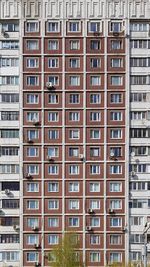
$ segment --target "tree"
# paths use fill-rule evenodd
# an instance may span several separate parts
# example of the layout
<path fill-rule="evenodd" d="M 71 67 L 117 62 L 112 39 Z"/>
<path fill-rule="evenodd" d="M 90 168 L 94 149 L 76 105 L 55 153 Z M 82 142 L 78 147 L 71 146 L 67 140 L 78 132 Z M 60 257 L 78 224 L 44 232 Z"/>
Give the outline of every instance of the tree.
<path fill-rule="evenodd" d="M 80 251 L 79 253 L 79 246 L 78 237 L 76 234 L 72 233 L 66 233 L 59 243 L 59 244 L 52 248 L 54 249 L 49 253 L 49 258 L 48 256 L 50 263 L 51 261 L 50 266 L 55 267 L 83 267 L 84 265 L 82 261 L 82 255 Z"/>

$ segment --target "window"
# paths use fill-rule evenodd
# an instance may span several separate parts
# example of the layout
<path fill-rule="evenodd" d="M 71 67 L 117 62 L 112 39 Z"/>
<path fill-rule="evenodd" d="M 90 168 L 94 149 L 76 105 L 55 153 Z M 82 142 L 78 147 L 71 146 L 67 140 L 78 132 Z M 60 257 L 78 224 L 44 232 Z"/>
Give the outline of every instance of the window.
<path fill-rule="evenodd" d="M 100 200 L 92 200 L 94 199 L 90 200 L 90 209 L 100 209 Z"/>
<path fill-rule="evenodd" d="M 69 134 L 70 139 L 79 139 L 79 132 L 80 134 L 79 130 L 77 130 L 73 129 L 75 130 L 71 130 L 70 129 Z"/>
<path fill-rule="evenodd" d="M 27 208 L 30 209 L 39 209 L 39 201 L 37 200 L 28 200 L 27 203 Z"/>
<path fill-rule="evenodd" d="M 133 244 L 144 244 L 144 235 L 140 234 L 131 234 L 130 237 L 130 243 Z"/>
<path fill-rule="evenodd" d="M 10 130 L 6 129 L 8 130 L 0 130 L 0 138 L 19 138 L 19 130 Z"/>
<path fill-rule="evenodd" d="M 30 22 L 26 22 L 26 31 L 30 33 L 31 31 L 31 33 L 34 32 L 38 32 L 39 30 L 39 22 L 32 21 Z"/>
<path fill-rule="evenodd" d="M 101 62 L 100 58 L 91 58 L 90 61 L 90 67 L 93 68 L 100 68 L 101 64 Z"/>
<path fill-rule="evenodd" d="M 122 155 L 122 148 L 120 147 L 110 147 L 110 158 L 113 154 L 114 157 L 121 157 Z"/>
<path fill-rule="evenodd" d="M 79 182 L 70 182 L 69 185 L 69 192 L 79 192 Z"/>
<path fill-rule="evenodd" d="M 57 58 L 49 58 L 48 61 L 48 67 L 51 68 L 58 68 L 59 66 L 59 59 Z"/>
<path fill-rule="evenodd" d="M 48 209 L 50 210 L 59 209 L 59 200 L 53 199 L 52 199 L 48 201 Z"/>
<path fill-rule="evenodd" d="M 26 118 L 28 122 L 32 122 L 40 120 L 39 119 L 39 112 L 27 112 Z"/>
<path fill-rule="evenodd" d="M 16 22 L 10 21 L 12 22 L 2 22 L 2 30 L 6 32 L 19 32 L 19 24 L 20 23 Z"/>
<path fill-rule="evenodd" d="M 90 252 L 90 262 L 100 262 L 100 252 L 96 252 L 94 251 L 95 252 Z"/>
<path fill-rule="evenodd" d="M 79 208 L 79 200 L 72 199 L 70 200 L 69 201 L 69 209 L 72 210 L 78 210 Z"/>
<path fill-rule="evenodd" d="M 58 40 L 49 40 L 48 45 L 48 49 L 51 50 L 58 50 L 59 46 Z"/>
<path fill-rule="evenodd" d="M 101 112 L 90 112 L 90 120 L 93 121 L 101 121 Z"/>
<path fill-rule="evenodd" d="M 70 43 L 70 49 L 73 50 L 79 50 L 80 48 L 80 44 L 79 40 L 71 40 Z"/>
<path fill-rule="evenodd" d="M 48 237 L 48 241 L 49 245 L 55 245 L 59 244 L 59 236 L 54 234 L 49 234 Z"/>
<path fill-rule="evenodd" d="M 122 239 L 121 235 L 115 234 L 111 234 L 110 237 L 110 244 L 113 245 L 121 245 L 122 243 Z"/>
<path fill-rule="evenodd" d="M 18 209 L 19 207 L 19 199 L 2 199 L 2 208 L 5 209 Z"/>
<path fill-rule="evenodd" d="M 97 86 L 101 85 L 101 77 L 99 76 L 91 76 L 91 85 L 93 86 Z"/>
<path fill-rule="evenodd" d="M 122 22 L 111 22 L 110 25 L 110 30 L 111 32 L 115 32 L 116 33 L 121 32 L 122 28 L 121 30 L 122 26 Z"/>
<path fill-rule="evenodd" d="M 28 129 L 27 134 L 29 140 L 37 139 L 39 136 L 39 131 L 37 130 L 29 130 Z"/>
<path fill-rule="evenodd" d="M 101 46 L 100 45 L 100 40 L 91 40 L 90 42 L 90 46 L 91 50 L 100 50 Z"/>
<path fill-rule="evenodd" d="M 92 157 L 96 157 L 100 156 L 100 148 L 95 147 L 91 147 L 93 148 L 90 148 L 90 156 Z"/>
<path fill-rule="evenodd" d="M 73 22 L 69 22 L 69 29 L 68 27 L 69 32 L 80 32 L 80 26 L 81 28 L 80 22 L 79 22 L 71 21 Z"/>
<path fill-rule="evenodd" d="M 2 191 L 5 191 L 3 190 L 8 189 L 12 191 L 19 191 L 20 186 L 19 188 L 19 182 L 10 182 L 12 183 L 8 182 L 2 182 Z"/>
<path fill-rule="evenodd" d="M 72 227 L 79 227 L 79 218 L 77 217 L 72 217 L 70 218 L 69 219 L 69 226 Z"/>
<path fill-rule="evenodd" d="M 122 172 L 122 166 L 120 165 L 111 165 L 110 168 L 110 174 L 121 174 Z"/>
<path fill-rule="evenodd" d="M 150 41 L 148 40 L 141 40 L 137 39 L 139 40 L 130 40 L 130 47 L 136 49 L 149 49 L 150 47 Z"/>
<path fill-rule="evenodd" d="M 0 85 L 9 85 L 14 86 L 15 85 L 19 85 L 19 76 L 0 76 Z"/>
<path fill-rule="evenodd" d="M 37 94 L 27 94 L 27 103 L 30 104 L 38 104 L 39 102 L 39 95 Z"/>
<path fill-rule="evenodd" d="M 59 101 L 59 95 L 57 94 L 50 94 L 48 95 L 49 99 L 49 103 L 52 104 L 57 104 Z"/>
<path fill-rule="evenodd" d="M 122 184 L 119 182 L 110 182 L 109 187 L 109 191 L 112 192 L 121 192 L 122 190 Z"/>
<path fill-rule="evenodd" d="M 76 175 L 80 174 L 79 173 L 79 165 L 70 165 L 69 168 L 69 174 Z"/>
<path fill-rule="evenodd" d="M 101 102 L 101 94 L 99 93 L 94 93 L 90 94 L 90 103 L 93 104 L 100 104 Z"/>
<path fill-rule="evenodd" d="M 1 94 L 1 102 L 4 103 L 15 103 L 19 102 L 19 94 Z"/>
<path fill-rule="evenodd" d="M 117 199 L 113 200 L 110 200 L 110 209 L 121 209 L 122 207 L 122 201 Z"/>
<path fill-rule="evenodd" d="M 80 59 L 78 58 L 71 58 L 69 63 L 71 64 L 69 64 L 71 68 L 79 68 L 80 66 Z"/>
<path fill-rule="evenodd" d="M 59 77 L 57 76 L 49 76 L 48 78 L 48 82 L 51 82 L 53 86 L 55 86 L 59 85 Z"/>
<path fill-rule="evenodd" d="M 30 68 L 35 68 L 39 67 L 39 59 L 37 58 L 27 58 L 27 67 Z"/>
<path fill-rule="evenodd" d="M 59 166 L 57 165 L 52 165 L 48 166 L 48 173 L 50 174 L 57 175 L 59 172 Z"/>
<path fill-rule="evenodd" d="M 19 165 L 15 164 L 0 164 L 0 174 L 19 174 Z"/>
<path fill-rule="evenodd" d="M 150 65 L 150 58 L 148 57 L 143 58 L 145 57 L 136 58 L 138 57 L 134 58 L 131 58 L 130 61 L 130 66 L 133 67 L 149 67 Z"/>
<path fill-rule="evenodd" d="M 39 77 L 37 76 L 27 76 L 27 85 L 30 86 L 38 86 L 39 84 Z"/>
<path fill-rule="evenodd" d="M 115 218 L 110 218 L 110 226 L 113 227 L 121 227 L 122 225 L 122 219 L 117 217 Z"/>
<path fill-rule="evenodd" d="M 28 173 L 36 175 L 39 174 L 39 166 L 35 164 L 34 165 L 32 164 L 33 165 L 28 165 L 27 167 L 27 171 Z"/>
<path fill-rule="evenodd" d="M 6 121 L 18 121 L 19 119 L 19 112 L 17 111 L 8 111 L 4 112 L 6 111 L 3 112 L 2 110 L 1 115 L 1 120 Z"/>
<path fill-rule="evenodd" d="M 113 139 L 121 139 L 122 137 L 122 130 L 120 129 L 112 129 L 114 130 L 110 130 L 110 138 Z"/>
<path fill-rule="evenodd" d="M 140 216 L 130 216 L 130 225 L 138 225 L 136 226 L 141 225 L 143 226 L 144 221 L 144 217 Z"/>
<path fill-rule="evenodd" d="M 100 243 L 100 235 L 92 234 L 90 236 L 90 244 L 93 245 L 99 245 Z"/>
<path fill-rule="evenodd" d="M 39 41 L 37 40 L 27 40 L 27 50 L 38 50 L 39 48 Z"/>
<path fill-rule="evenodd" d="M 118 50 L 122 49 L 122 41 L 120 40 L 111 40 L 111 50 Z"/>
<path fill-rule="evenodd" d="M 118 104 L 122 102 L 122 94 L 120 93 L 114 93 L 110 95 L 111 98 L 110 99 L 111 103 L 116 104 Z"/>
<path fill-rule="evenodd" d="M 118 111 L 112 111 L 114 112 L 110 112 L 110 119 L 114 121 L 122 121 L 122 112 Z"/>
<path fill-rule="evenodd" d="M 38 227 L 39 225 L 39 219 L 38 218 L 34 218 L 30 217 L 31 218 L 27 218 L 27 226 L 32 228 L 33 227 Z"/>
<path fill-rule="evenodd" d="M 121 68 L 122 66 L 122 59 L 120 58 L 115 58 L 111 59 L 111 67 L 117 68 Z"/>
<path fill-rule="evenodd" d="M 131 120 L 141 120 L 146 119 L 147 112 L 146 114 L 146 112 L 138 111 L 132 111 L 134 112 L 130 112 L 130 116 Z"/>
<path fill-rule="evenodd" d="M 122 78 L 124 77 L 120 76 L 111 76 L 111 85 L 119 86 L 123 84 L 122 83 L 123 79 Z"/>
<path fill-rule="evenodd" d="M 80 95 L 78 94 L 70 94 L 69 99 L 69 103 L 72 104 L 78 104 L 80 101 Z"/>
<path fill-rule="evenodd" d="M 90 226 L 93 227 L 100 227 L 100 218 L 94 217 L 92 218 L 90 218 Z"/>
<path fill-rule="evenodd" d="M 59 184 L 56 182 L 49 182 L 48 185 L 48 192 L 59 192 Z"/>
<path fill-rule="evenodd" d="M 57 130 L 49 130 L 49 135 L 48 133 L 49 139 L 58 139 L 59 137 L 59 131 Z"/>
<path fill-rule="evenodd" d="M 38 257 L 39 259 L 38 253 L 39 252 L 27 252 L 27 262 L 38 262 Z"/>
<path fill-rule="evenodd" d="M 59 151 L 57 147 L 48 147 L 47 152 L 48 156 L 53 157 L 58 157 L 59 155 Z"/>
<path fill-rule="evenodd" d="M 70 147 L 72 148 L 69 148 L 69 156 L 72 157 L 78 157 L 79 155 L 79 148 L 74 147 Z"/>
<path fill-rule="evenodd" d="M 33 245 L 38 243 L 38 235 L 34 234 L 29 234 L 31 235 L 27 235 L 27 244 L 29 245 Z"/>
<path fill-rule="evenodd" d="M 135 138 L 142 138 L 140 137 L 144 138 L 148 138 L 150 135 L 150 131 L 146 129 L 142 128 L 144 129 L 139 128 L 141 129 L 136 128 L 132 128 L 130 131 L 130 137 Z"/>
<path fill-rule="evenodd" d="M 90 130 L 90 138 L 93 139 L 100 139 L 101 135 L 100 134 L 100 130 L 94 129 L 96 130 Z"/>
<path fill-rule="evenodd" d="M 100 165 L 90 165 L 90 174 L 100 174 Z"/>
<path fill-rule="evenodd" d="M 4 40 L 6 41 L 0 41 L 0 49 L 5 49 L 18 50 L 19 48 L 19 41 L 6 40 L 8 41 Z"/>
<path fill-rule="evenodd" d="M 114 252 L 112 253 L 110 253 L 110 262 L 113 262 L 111 263 L 116 262 L 121 262 L 122 260 L 122 253 Z"/>
<path fill-rule="evenodd" d="M 130 185 L 130 190 L 136 191 L 149 190 L 150 190 L 150 183 L 148 182 L 149 183 L 143 182 L 130 182 L 129 187 Z"/>
<path fill-rule="evenodd" d="M 80 84 L 80 76 L 70 76 L 70 85 L 73 86 L 79 86 Z"/>
<path fill-rule="evenodd" d="M 51 227 L 59 227 L 59 219 L 54 217 L 50 217 L 49 219 L 48 217 L 48 226 Z"/>
<path fill-rule="evenodd" d="M 39 184 L 35 182 L 29 182 L 31 183 L 27 183 L 27 192 L 39 192 Z"/>
<path fill-rule="evenodd" d="M 19 234 L 0 234 L 0 243 L 3 244 L 1 243 L 5 244 L 8 243 L 6 244 L 10 243 L 8 244 L 13 243 L 19 243 L 20 241 Z"/>
<path fill-rule="evenodd" d="M 149 76 L 143 75 L 137 75 L 139 76 L 135 75 L 131 75 L 130 77 L 131 83 L 131 85 L 144 85 L 149 84 Z"/>
<path fill-rule="evenodd" d="M 140 252 L 138 251 L 133 251 L 135 252 L 130 252 L 130 256 L 131 260 L 136 261 L 140 261 L 142 258 L 142 254 L 140 250 Z"/>
<path fill-rule="evenodd" d="M 6 58 L 2 57 L 1 59 L 0 57 L 0 67 L 18 67 L 19 65 L 19 58 Z"/>
<path fill-rule="evenodd" d="M 0 156 L 18 156 L 19 154 L 19 147 L 1 147 L 0 150 Z"/>
<path fill-rule="evenodd" d="M 72 121 L 79 121 L 80 119 L 80 113 L 78 112 L 69 112 L 69 120 Z"/>
<path fill-rule="evenodd" d="M 27 150 L 27 156 L 30 157 L 37 157 L 39 154 L 39 149 L 36 147 L 28 147 Z"/>
<path fill-rule="evenodd" d="M 89 23 L 89 32 L 94 32 L 92 33 L 99 32 L 100 32 L 100 22 L 96 22 L 92 21 L 90 22 Z"/>
<path fill-rule="evenodd" d="M 95 192 L 100 192 L 100 182 L 90 182 L 89 187 L 89 191 L 94 193 Z"/>
<path fill-rule="evenodd" d="M 142 209 L 147 208 L 145 209 L 150 208 L 150 200 L 148 199 L 149 200 L 145 199 L 134 199 L 129 202 L 129 206 L 130 208 L 139 209 L 139 208 Z"/>
<path fill-rule="evenodd" d="M 48 112 L 48 121 L 51 122 L 57 122 L 59 120 L 59 116 L 58 112 Z"/>
<path fill-rule="evenodd" d="M 145 22 L 134 22 L 130 24 L 130 30 L 133 32 L 147 32 L 149 29 L 149 24 Z"/>
<path fill-rule="evenodd" d="M 148 99 L 147 98 L 148 94 L 147 96 L 147 93 L 131 93 L 130 96 L 130 101 L 133 102 L 147 102 Z"/>
<path fill-rule="evenodd" d="M 54 32 L 58 33 L 60 30 L 59 25 L 60 27 L 59 22 L 48 22 L 47 25 L 47 31 L 51 33 L 56 33 Z"/>
<path fill-rule="evenodd" d="M 9 262 L 19 262 L 19 252 L 15 251 L 1 251 L 0 254 L 0 262 L 4 261 Z"/>

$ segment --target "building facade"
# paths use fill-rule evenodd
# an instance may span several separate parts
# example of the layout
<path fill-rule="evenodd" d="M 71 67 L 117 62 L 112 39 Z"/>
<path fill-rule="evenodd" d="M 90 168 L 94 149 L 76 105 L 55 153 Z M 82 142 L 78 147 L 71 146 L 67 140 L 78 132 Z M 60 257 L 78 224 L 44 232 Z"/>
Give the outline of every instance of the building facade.
<path fill-rule="evenodd" d="M 149 175 L 150 171 L 149 154 L 149 128 L 150 108 L 149 104 L 150 64 L 150 30 L 149 25 L 150 1 L 126 0 L 115 1 L 97 0 L 54 0 L 33 1 L 9 0 L 0 0 L 0 7 L 0 118 L 1 132 L 0 177 L 1 198 L 0 207 L 0 266 L 24 267 L 29 266 L 51 266 L 52 257 L 51 252 L 54 245 L 58 243 L 64 233 L 70 231 L 77 232 L 83 259 L 86 267 L 110 265 L 114 262 L 124 262 L 128 259 L 142 263 L 143 232 L 144 224 L 149 220 L 150 208 L 149 192 L 150 188 Z M 148 243 L 148 253 L 150 248 Z"/>

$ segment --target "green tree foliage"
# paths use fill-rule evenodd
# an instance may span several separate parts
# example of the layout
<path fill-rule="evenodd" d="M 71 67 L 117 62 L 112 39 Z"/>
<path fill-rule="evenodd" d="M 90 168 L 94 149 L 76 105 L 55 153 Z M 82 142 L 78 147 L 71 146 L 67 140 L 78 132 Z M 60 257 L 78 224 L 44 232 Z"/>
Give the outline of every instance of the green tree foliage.
<path fill-rule="evenodd" d="M 82 261 L 82 255 L 79 250 L 79 244 L 77 239 L 77 235 L 73 233 L 66 233 L 58 245 L 54 246 L 52 251 L 49 253 L 49 257 L 48 257 L 50 262 L 50 266 L 55 267 L 83 267 L 84 265 Z"/>

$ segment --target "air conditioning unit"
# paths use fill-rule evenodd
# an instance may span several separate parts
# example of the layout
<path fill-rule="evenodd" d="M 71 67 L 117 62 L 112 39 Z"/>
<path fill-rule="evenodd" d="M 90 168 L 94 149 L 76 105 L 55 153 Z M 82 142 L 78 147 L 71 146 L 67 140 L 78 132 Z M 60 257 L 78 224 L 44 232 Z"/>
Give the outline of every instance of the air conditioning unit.
<path fill-rule="evenodd" d="M 47 82 L 46 85 L 47 89 L 52 89 L 53 87 L 53 83 L 51 82 Z"/>
<path fill-rule="evenodd" d="M 110 158 L 113 158 L 115 156 L 114 152 L 110 152 Z"/>
<path fill-rule="evenodd" d="M 39 243 L 35 243 L 34 246 L 37 250 L 40 246 L 40 244 Z"/>
<path fill-rule="evenodd" d="M 110 213 L 114 213 L 114 209 L 109 209 L 109 213 L 112 214 Z"/>
<path fill-rule="evenodd" d="M 122 228 L 122 231 L 125 232 L 127 231 L 127 227 L 126 226 Z"/>
<path fill-rule="evenodd" d="M 40 124 L 39 120 L 35 119 L 32 120 L 32 121 L 35 126 Z"/>
<path fill-rule="evenodd" d="M 135 171 L 131 171 L 131 173 L 130 173 L 133 178 L 136 174 Z"/>
<path fill-rule="evenodd" d="M 89 210 L 88 208 L 88 213 L 91 214 L 95 213 L 94 212 L 94 210 L 90 208 Z"/>
<path fill-rule="evenodd" d="M 27 140 L 28 143 L 33 143 L 33 139 L 29 138 Z"/>
<path fill-rule="evenodd" d="M 54 160 L 53 157 L 48 155 L 47 158 L 48 161 L 53 161 Z"/>
<path fill-rule="evenodd" d="M 19 225 L 15 225 L 13 226 L 14 230 L 19 230 L 20 229 Z"/>
<path fill-rule="evenodd" d="M 33 226 L 32 229 L 34 231 L 38 231 L 39 229 L 39 227 L 37 226 Z"/>
<path fill-rule="evenodd" d="M 39 262 L 35 262 L 35 266 L 37 267 L 41 265 L 40 264 Z"/>
<path fill-rule="evenodd" d="M 8 195 L 10 194 L 10 190 L 9 189 L 5 189 L 5 194 Z"/>
<path fill-rule="evenodd" d="M 79 154 L 79 158 L 82 160 L 84 157 L 84 155 L 83 154 Z"/>
<path fill-rule="evenodd" d="M 92 227 L 90 226 L 86 226 L 86 230 L 89 231 L 93 230 L 92 229 Z"/>
<path fill-rule="evenodd" d="M 25 176 L 25 178 L 29 179 L 33 177 L 32 176 L 30 173 L 26 173 Z"/>

